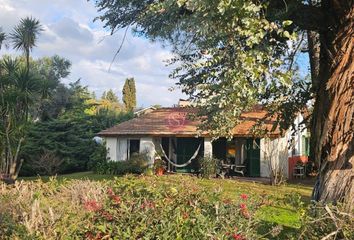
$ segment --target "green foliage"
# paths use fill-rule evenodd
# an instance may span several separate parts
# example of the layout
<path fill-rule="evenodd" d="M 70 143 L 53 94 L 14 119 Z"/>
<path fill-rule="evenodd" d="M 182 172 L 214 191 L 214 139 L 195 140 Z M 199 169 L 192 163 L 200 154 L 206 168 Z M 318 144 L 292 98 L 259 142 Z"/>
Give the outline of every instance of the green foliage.
<path fill-rule="evenodd" d="M 159 158 L 155 158 L 153 166 L 154 170 L 157 171 L 157 170 L 162 168 L 162 169 L 166 170 L 166 163 L 160 156 Z"/>
<path fill-rule="evenodd" d="M 297 209 L 302 209 L 304 207 L 304 203 L 302 199 L 302 196 L 298 193 L 295 192 L 291 193 L 285 194 L 284 198 L 284 202 L 289 205 Z"/>
<path fill-rule="evenodd" d="M 32 162 L 37 160 L 46 150 L 54 153 L 64 161 L 60 169 L 59 173 L 73 172 L 78 171 L 84 171 L 90 169 L 96 165 L 95 160 L 101 162 L 100 158 L 104 153 L 101 145 L 97 144 L 93 139 L 98 132 L 130 117 L 130 116 L 123 113 L 121 115 L 112 117 L 103 115 L 97 115 L 91 116 L 81 113 L 81 117 L 77 112 L 66 116 L 48 121 L 35 123 L 29 130 L 28 135 L 21 154 L 25 159 L 24 168 L 21 174 L 24 175 L 46 174 L 42 172 L 35 171 L 31 166 Z"/>
<path fill-rule="evenodd" d="M 253 228 L 256 223 L 252 218 L 252 215 L 255 210 L 255 202 L 241 199 L 234 199 L 234 201 L 227 201 L 223 200 L 220 194 L 214 191 L 207 191 L 192 182 L 179 180 L 177 185 L 169 185 L 158 183 L 152 178 L 145 178 L 144 181 L 137 181 L 131 178 L 118 179 L 108 187 L 106 201 L 101 203 L 95 202 L 89 202 L 86 209 L 92 213 L 91 222 L 83 231 L 83 236 L 91 240 L 96 236 L 114 236 L 120 239 L 136 239 L 140 238 L 147 239 L 231 239 L 236 238 L 237 234 L 241 238 L 253 239 L 259 237 Z"/>
<path fill-rule="evenodd" d="M 199 159 L 200 167 L 200 174 L 203 178 L 207 178 L 208 179 L 212 177 L 215 177 L 217 172 L 217 166 L 218 160 L 212 157 L 204 157 Z"/>
<path fill-rule="evenodd" d="M 27 68 L 29 71 L 29 55 L 32 49 L 36 44 L 38 36 L 42 30 L 39 20 L 31 17 L 27 17 L 21 19 L 19 24 L 18 25 L 14 27 L 13 31 L 10 35 L 10 39 L 13 44 L 14 49 L 23 51 L 26 57 Z"/>
<path fill-rule="evenodd" d="M 10 216 L 6 214 L 0 213 L 0 233 L 1 239 L 7 240 L 18 239 L 36 239 L 35 236 L 30 236 L 30 235 L 27 231 L 24 225 L 19 224 L 13 220 Z"/>
<path fill-rule="evenodd" d="M 108 159 L 105 161 L 100 161 L 96 167 L 95 169 L 97 173 L 102 174 L 124 175 L 125 174 L 141 174 L 145 172 L 147 170 L 148 166 L 148 159 L 146 154 L 145 153 L 141 153 L 139 154 L 133 154 L 128 160 L 124 161 L 112 161 Z"/>
<path fill-rule="evenodd" d="M 108 91 L 103 93 L 102 98 L 103 99 L 105 99 L 112 102 L 118 103 L 119 101 L 118 97 L 117 96 L 113 91 L 114 90 L 110 89 Z"/>
<path fill-rule="evenodd" d="M 20 236 L 20 227 L 25 231 L 32 234 L 30 239 L 102 239 L 105 235 L 107 239 L 185 239 L 233 239 L 237 236 L 247 239 L 255 239 L 260 237 L 256 231 L 257 221 L 253 217 L 259 203 L 257 200 L 238 196 L 233 199 L 224 199 L 219 191 L 202 187 L 189 179 L 180 176 L 169 183 L 164 178 L 127 176 L 113 180 L 100 182 L 76 180 L 59 182 L 53 179 L 46 183 L 40 181 L 26 182 L 17 185 L 16 188 L 7 186 L 0 188 L 0 211 L 10 217 L 3 222 L 2 227 L 15 222 L 17 226 L 7 235 L 8 239 L 15 239 L 16 236 Z"/>
<path fill-rule="evenodd" d="M 0 27 L 0 51 L 2 47 L 4 42 L 5 42 L 5 41 L 7 37 L 5 31 L 4 33 L 2 27 Z"/>
<path fill-rule="evenodd" d="M 343 205 L 339 204 L 337 206 L 329 205 L 324 205 L 320 203 L 308 207 L 307 213 L 302 219 L 302 234 L 297 238 L 302 240 L 317 239 L 354 239 L 354 212 L 349 212 L 345 209 Z"/>
<path fill-rule="evenodd" d="M 127 78 L 123 87 L 122 94 L 123 92 L 123 101 L 125 105 L 127 111 L 133 111 L 136 107 L 136 91 L 135 82 L 134 78 Z"/>
<path fill-rule="evenodd" d="M 135 33 L 153 40 L 160 40 L 164 43 L 172 45 L 175 56 L 170 62 L 176 67 L 170 76 L 179 80 L 178 85 L 182 87 L 183 92 L 190 96 L 201 108 L 200 115 L 205 117 L 200 127 L 214 135 L 228 135 L 238 121 L 242 112 L 249 110 L 256 104 L 264 103 L 272 107 L 271 115 L 278 109 L 287 109 L 296 110 L 304 108 L 311 97 L 308 82 L 298 82 L 292 79 L 294 53 L 289 48 L 289 40 L 297 46 L 296 29 L 295 24 L 282 16 L 277 18 L 267 15 L 270 11 L 268 2 L 258 2 L 247 0 L 224 1 L 196 0 L 176 1 L 172 0 L 162 1 L 130 1 L 126 0 L 115 2 L 103 0 L 97 0 L 96 5 L 100 12 L 98 19 L 105 23 L 113 32 L 117 29 L 133 25 Z M 281 127 L 288 125 L 293 120 L 294 114 L 290 114 Z M 279 114 L 277 116 L 288 116 Z"/>

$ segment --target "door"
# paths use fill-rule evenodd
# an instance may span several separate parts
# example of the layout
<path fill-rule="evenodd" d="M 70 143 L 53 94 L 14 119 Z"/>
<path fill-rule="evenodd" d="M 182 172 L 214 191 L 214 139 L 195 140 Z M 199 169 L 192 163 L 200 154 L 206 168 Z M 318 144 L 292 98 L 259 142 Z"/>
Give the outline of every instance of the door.
<path fill-rule="evenodd" d="M 226 138 L 220 138 L 212 142 L 213 150 L 212 149 L 213 155 L 213 157 L 220 160 L 226 160 L 226 145 L 227 141 Z"/>
<path fill-rule="evenodd" d="M 199 146 L 201 142 L 202 139 L 198 138 L 177 138 L 177 151 L 176 149 L 177 155 L 177 164 L 183 164 L 189 161 Z M 190 164 L 185 167 L 180 168 L 176 168 L 177 173 L 178 172 L 193 172 L 194 170 L 194 165 L 198 157 L 197 155 L 196 159 L 193 160 L 191 164 Z M 199 150 L 199 156 L 202 151 L 201 147 Z"/>
<path fill-rule="evenodd" d="M 251 177 L 259 177 L 260 175 L 260 139 L 252 139 L 248 138 L 246 141 L 245 147 L 246 153 L 246 157 L 247 175 Z"/>

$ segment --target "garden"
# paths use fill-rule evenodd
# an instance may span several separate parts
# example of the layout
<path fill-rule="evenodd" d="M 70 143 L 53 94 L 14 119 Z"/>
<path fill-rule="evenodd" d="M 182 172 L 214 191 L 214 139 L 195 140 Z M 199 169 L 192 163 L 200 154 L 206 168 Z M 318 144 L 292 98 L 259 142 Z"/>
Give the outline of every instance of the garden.
<path fill-rule="evenodd" d="M 315 207 L 310 204 L 311 187 L 302 185 L 284 185 L 276 187 L 259 183 L 222 179 L 206 179 L 185 175 L 128 175 L 117 177 L 110 175 L 99 175 L 89 172 L 47 178 L 22 178 L 13 185 L 1 184 L 0 189 L 0 239 L 318 239 L 329 234 L 336 228 L 336 224 L 341 224 L 340 236 L 350 240 L 352 236 L 353 219 L 343 217 L 335 223 L 326 214 L 315 220 L 308 212 Z M 331 208 L 331 215 L 340 216 L 339 208 Z M 309 223 L 317 220 L 317 225 Z"/>

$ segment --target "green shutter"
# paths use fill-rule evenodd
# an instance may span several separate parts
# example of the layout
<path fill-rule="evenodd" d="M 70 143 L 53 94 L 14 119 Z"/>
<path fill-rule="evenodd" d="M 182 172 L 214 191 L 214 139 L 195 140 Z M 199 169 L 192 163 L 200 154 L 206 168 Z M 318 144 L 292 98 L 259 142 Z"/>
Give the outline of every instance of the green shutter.
<path fill-rule="evenodd" d="M 302 152 L 301 154 L 305 156 L 309 156 L 310 142 L 310 138 L 306 136 L 302 136 Z"/>
<path fill-rule="evenodd" d="M 259 150 L 260 143 L 260 139 L 254 139 L 248 138 L 246 144 L 246 152 L 247 156 L 246 160 L 247 164 L 247 175 L 251 177 L 259 177 L 260 175 L 260 148 Z"/>

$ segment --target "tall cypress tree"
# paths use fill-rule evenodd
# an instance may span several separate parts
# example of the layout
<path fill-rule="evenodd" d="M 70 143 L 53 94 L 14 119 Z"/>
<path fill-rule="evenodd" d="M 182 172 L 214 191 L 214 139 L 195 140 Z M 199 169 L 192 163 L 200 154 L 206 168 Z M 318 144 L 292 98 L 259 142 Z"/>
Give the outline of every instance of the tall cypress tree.
<path fill-rule="evenodd" d="M 129 111 L 133 111 L 136 106 L 136 91 L 135 82 L 134 78 L 127 78 L 123 87 L 123 92 L 122 90 L 123 96 L 123 101 L 128 112 Z"/>

